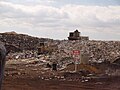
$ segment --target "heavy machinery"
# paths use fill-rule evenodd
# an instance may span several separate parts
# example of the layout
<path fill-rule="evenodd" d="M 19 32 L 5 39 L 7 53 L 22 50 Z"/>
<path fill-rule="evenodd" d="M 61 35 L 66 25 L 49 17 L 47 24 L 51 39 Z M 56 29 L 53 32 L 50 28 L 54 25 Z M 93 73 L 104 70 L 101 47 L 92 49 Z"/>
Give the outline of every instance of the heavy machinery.
<path fill-rule="evenodd" d="M 42 54 L 46 54 L 49 53 L 49 54 L 57 50 L 57 45 L 53 45 L 43 42 L 41 42 L 39 47 L 37 48 L 38 50 L 38 55 Z"/>

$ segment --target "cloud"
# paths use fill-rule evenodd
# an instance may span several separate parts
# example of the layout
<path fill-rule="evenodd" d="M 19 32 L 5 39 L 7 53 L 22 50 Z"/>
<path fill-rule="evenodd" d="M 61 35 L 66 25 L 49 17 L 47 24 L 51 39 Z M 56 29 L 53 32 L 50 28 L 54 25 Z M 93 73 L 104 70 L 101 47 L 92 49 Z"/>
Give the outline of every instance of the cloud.
<path fill-rule="evenodd" d="M 15 4 L 19 4 L 30 5 L 41 4 L 44 5 L 42 4 L 47 5 L 57 2 L 54 0 L 23 0 L 25 1 L 21 0 L 2 0 L 0 1 L 11 2 Z"/>
<path fill-rule="evenodd" d="M 63 31 L 67 33 L 69 31 L 77 28 L 79 29 L 86 34 L 88 33 L 92 33 L 96 32 L 98 33 L 102 31 L 102 32 L 111 34 L 112 33 L 115 35 L 120 35 L 120 6 L 99 6 L 81 5 L 69 4 L 59 7 L 52 6 L 43 4 L 40 4 L 40 3 L 34 6 L 33 5 L 29 5 L 14 3 L 6 1 L 0 1 L 0 25 L 1 29 L 9 30 L 9 28 L 14 29 L 23 29 L 30 30 L 31 32 L 29 33 L 35 32 L 35 30 L 42 33 L 43 31 L 45 34 L 44 29 L 50 36 L 51 31 L 58 33 L 62 33 L 61 34 L 61 37 L 65 38 L 65 35 L 62 35 L 63 33 Z M 53 0 L 45 0 L 45 2 L 52 3 L 55 1 Z M 56 38 L 54 33 L 52 38 Z M 39 1 L 43 2 L 41 0 L 37 0 L 35 1 Z M 34 0 L 31 0 L 31 2 L 34 2 Z M 93 37 L 94 39 L 94 36 L 90 36 Z M 25 0 L 28 1 L 30 0 Z"/>

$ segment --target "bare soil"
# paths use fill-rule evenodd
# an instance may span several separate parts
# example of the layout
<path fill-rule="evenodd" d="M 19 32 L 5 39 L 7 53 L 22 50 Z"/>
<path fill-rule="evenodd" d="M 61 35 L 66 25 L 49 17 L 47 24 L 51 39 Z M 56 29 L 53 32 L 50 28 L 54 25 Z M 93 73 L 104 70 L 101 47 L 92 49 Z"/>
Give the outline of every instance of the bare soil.
<path fill-rule="evenodd" d="M 2 86 L 2 90 L 120 90 L 120 77 L 109 77 L 95 78 L 91 78 L 87 81 L 83 81 L 76 77 L 75 76 L 73 80 L 73 78 L 68 80 L 65 78 L 59 79 L 53 78 L 56 76 L 60 77 L 60 72 L 54 72 L 49 69 L 45 68 L 44 69 L 42 65 L 30 64 L 7 64 L 6 67 L 4 81 Z"/>

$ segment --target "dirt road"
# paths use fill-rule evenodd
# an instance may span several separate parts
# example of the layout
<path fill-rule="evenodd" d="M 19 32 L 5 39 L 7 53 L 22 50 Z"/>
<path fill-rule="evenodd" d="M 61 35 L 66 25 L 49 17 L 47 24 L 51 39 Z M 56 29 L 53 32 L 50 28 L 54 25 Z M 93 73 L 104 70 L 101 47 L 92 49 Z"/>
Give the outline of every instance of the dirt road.
<path fill-rule="evenodd" d="M 120 90 L 120 79 L 115 78 L 111 79 L 101 80 L 94 80 L 87 82 L 81 83 L 83 82 L 71 81 L 66 81 L 50 80 L 42 80 L 38 78 L 18 78 L 6 77 L 3 85 L 3 89 L 1 90 Z"/>
<path fill-rule="evenodd" d="M 46 68 L 40 64 L 41 65 L 33 64 L 27 64 L 19 63 L 19 64 L 15 62 L 14 64 L 12 60 L 12 63 L 7 63 L 5 73 L 4 81 L 2 86 L 2 90 L 120 90 L 120 77 L 106 77 L 92 78 L 88 80 L 83 80 L 82 81 L 81 76 L 77 75 L 77 76 L 74 75 L 73 79 L 71 79 L 68 77 L 70 79 L 65 78 L 65 77 L 61 79 L 56 79 L 55 76 L 59 76 L 56 78 L 61 77 L 58 75 L 60 75 L 58 70 L 58 73 L 52 72 L 50 69 Z M 73 80 L 76 79 L 78 80 Z M 47 78 L 44 78 L 45 77 Z M 52 78 L 53 77 L 55 78 Z"/>

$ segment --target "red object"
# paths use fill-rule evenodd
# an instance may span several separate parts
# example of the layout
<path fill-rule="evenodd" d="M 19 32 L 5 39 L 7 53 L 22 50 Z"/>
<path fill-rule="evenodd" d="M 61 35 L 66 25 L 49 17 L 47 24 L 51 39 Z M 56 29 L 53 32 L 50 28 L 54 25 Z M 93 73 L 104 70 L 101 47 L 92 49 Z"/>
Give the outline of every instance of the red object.
<path fill-rule="evenodd" d="M 73 55 L 80 55 L 80 51 L 78 50 L 73 50 Z"/>

